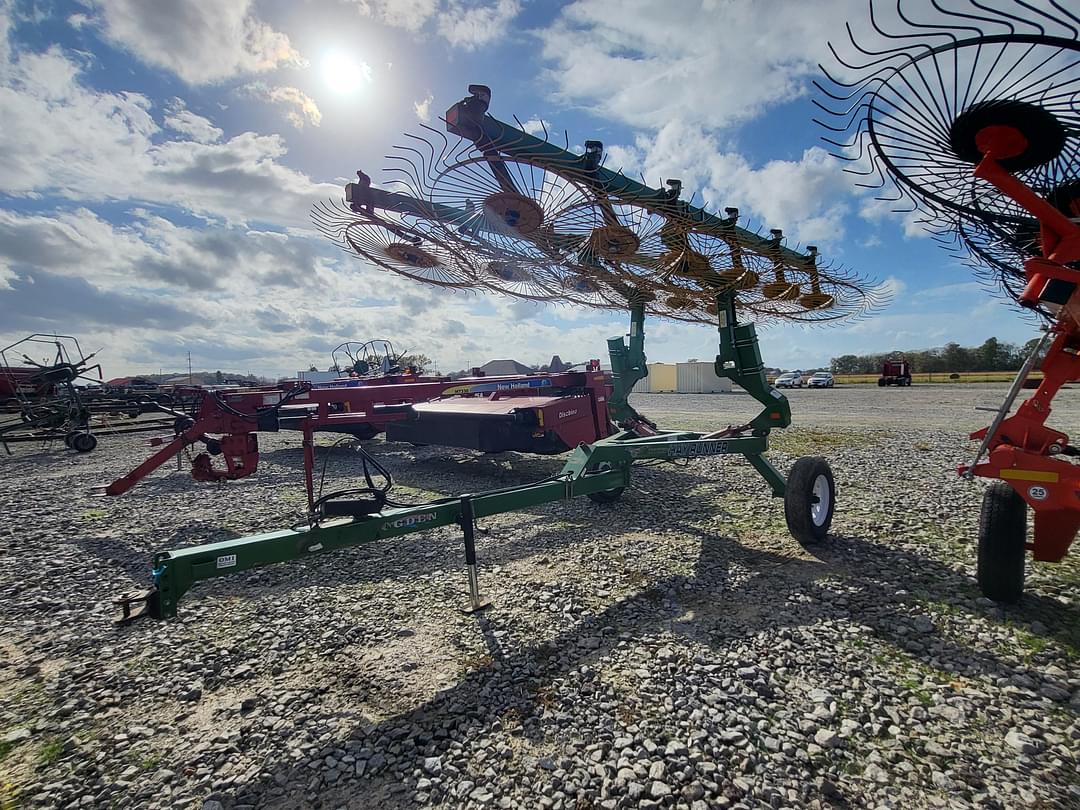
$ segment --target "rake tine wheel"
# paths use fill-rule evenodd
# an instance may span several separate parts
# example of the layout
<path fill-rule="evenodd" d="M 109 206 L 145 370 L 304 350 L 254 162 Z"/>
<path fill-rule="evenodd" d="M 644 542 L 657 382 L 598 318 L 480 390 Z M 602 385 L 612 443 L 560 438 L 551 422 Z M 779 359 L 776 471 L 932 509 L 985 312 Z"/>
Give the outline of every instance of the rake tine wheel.
<path fill-rule="evenodd" d="M 496 292 L 521 299 L 613 309 L 641 303 L 647 313 L 679 321 L 716 325 L 716 295 L 734 293 L 741 311 L 755 319 L 811 323 L 863 316 L 886 302 L 882 289 L 859 277 L 782 246 L 782 234 L 767 239 L 737 226 L 734 208 L 723 219 L 681 199 L 681 182 L 669 179 L 666 190 L 652 189 L 602 167 L 603 144 L 588 140 L 584 154 L 578 155 L 485 116 L 489 92 L 466 99 L 447 112 L 447 128 L 457 139 L 424 125 L 389 154 L 388 189 L 372 188 L 366 174 L 348 188 L 349 200 L 318 205 L 311 215 L 318 230 L 356 257 L 421 282 L 447 287 Z M 499 126 L 496 141 L 485 134 L 484 126 Z"/>
<path fill-rule="evenodd" d="M 867 179 L 859 184 L 877 189 L 882 197 L 918 211 L 922 225 L 978 267 L 980 276 L 1012 300 L 1019 298 L 1025 283 L 1023 261 L 1040 254 L 1039 223 L 1031 212 L 972 170 L 984 157 L 980 141 L 990 127 L 1011 127 L 1025 142 L 1011 154 L 1001 156 L 1000 166 L 1071 218 L 1080 215 L 1080 112 L 1077 101 L 1080 96 L 1080 16 L 1054 0 L 1047 9 L 1019 0 L 991 5 L 968 0 L 908 11 L 906 2 L 870 2 L 871 36 L 855 37 L 848 28 L 848 42 L 831 49 L 838 65 L 824 70 L 826 81 L 816 83 L 824 97 L 814 102 L 823 115 L 817 121 L 829 132 L 824 138 L 837 156 L 857 164 L 849 170 Z M 882 43 L 872 48 L 859 42 L 860 38 Z"/>

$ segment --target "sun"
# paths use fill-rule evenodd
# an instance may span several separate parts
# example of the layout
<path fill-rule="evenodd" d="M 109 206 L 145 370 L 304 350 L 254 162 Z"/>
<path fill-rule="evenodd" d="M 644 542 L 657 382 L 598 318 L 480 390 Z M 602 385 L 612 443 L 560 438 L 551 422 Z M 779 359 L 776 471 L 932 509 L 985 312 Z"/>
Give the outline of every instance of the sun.
<path fill-rule="evenodd" d="M 365 63 L 357 60 L 342 52 L 331 52 L 324 57 L 321 64 L 321 71 L 323 80 L 331 91 L 339 95 L 350 95 L 355 93 L 366 83 L 370 81 L 370 67 Z"/>

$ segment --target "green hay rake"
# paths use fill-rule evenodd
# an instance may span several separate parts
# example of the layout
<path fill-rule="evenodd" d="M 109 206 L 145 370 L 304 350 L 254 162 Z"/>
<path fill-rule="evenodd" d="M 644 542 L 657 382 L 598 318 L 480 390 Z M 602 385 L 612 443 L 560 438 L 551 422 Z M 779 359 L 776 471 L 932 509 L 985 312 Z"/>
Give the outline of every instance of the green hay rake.
<path fill-rule="evenodd" d="M 799 544 L 815 544 L 827 536 L 835 505 L 835 486 L 829 464 L 821 457 L 798 458 L 785 478 L 765 457 L 769 432 L 792 422 L 788 400 L 767 383 L 754 324 L 738 316 L 812 323 L 863 316 L 882 303 L 881 291 L 846 271 L 820 265 L 815 247 L 800 253 L 785 246 L 777 229 L 766 238 L 737 225 L 738 211 L 730 207 L 722 218 L 680 198 L 681 182 L 670 179 L 663 190 L 650 187 L 603 167 L 603 144 L 588 140 L 581 156 L 488 116 L 489 88 L 473 84 L 469 96 L 446 111 L 446 127 L 456 142 L 430 128 L 391 155 L 397 191 L 374 188 L 364 173 L 346 187 L 345 201 L 317 205 L 312 218 L 323 233 L 365 262 L 420 282 L 449 288 L 491 291 L 526 299 L 630 311 L 629 335 L 610 338 L 611 393 L 596 413 L 618 427 L 608 438 L 573 449 L 560 473 L 543 481 L 406 505 L 390 499 L 391 477 L 363 448 L 364 459 L 383 475 L 384 483 L 341 492 L 318 500 L 305 526 L 156 554 L 151 589 L 120 598 L 121 622 L 145 615 L 160 618 L 175 616 L 180 598 L 198 581 L 454 524 L 461 528 L 467 567 L 470 611 L 482 608 L 474 535 L 476 519 L 582 496 L 607 505 L 616 502 L 630 483 L 633 462 L 740 454 L 762 475 L 774 496 L 783 499 L 787 526 Z M 720 342 L 714 370 L 748 392 L 761 408 L 747 423 L 705 432 L 660 429 L 629 403 L 630 391 L 646 374 L 645 315 L 716 326 Z"/>

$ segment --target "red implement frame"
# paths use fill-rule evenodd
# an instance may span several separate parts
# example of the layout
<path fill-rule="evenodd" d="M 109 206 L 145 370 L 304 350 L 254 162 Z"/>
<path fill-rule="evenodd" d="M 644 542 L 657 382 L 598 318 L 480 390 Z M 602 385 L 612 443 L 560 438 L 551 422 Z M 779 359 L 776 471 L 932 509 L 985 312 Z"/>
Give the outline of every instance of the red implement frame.
<path fill-rule="evenodd" d="M 1073 454 L 1066 434 L 1046 426 L 1054 396 L 1064 384 L 1080 378 L 1080 286 L 1080 272 L 1066 265 L 1080 260 L 1080 226 L 1003 168 L 998 161 L 1017 155 L 1028 146 L 1022 134 L 1010 127 L 992 126 L 979 133 L 976 141 L 984 157 L 975 170 L 975 176 L 992 184 L 1036 217 L 1040 223 L 1042 256 L 1025 261 L 1026 286 L 1019 303 L 1033 307 L 1046 302 L 1043 297 L 1052 280 L 1074 285 L 1052 328 L 1053 341 L 1041 366 L 1043 380 L 1033 397 L 1019 407 L 1015 414 L 999 421 L 995 429 L 986 428 L 970 435 L 974 439 L 983 439 L 989 452 L 985 462 L 977 458 L 975 464 L 960 466 L 961 474 L 1005 480 L 1035 512 L 1034 541 L 1028 545 L 1037 561 L 1059 561 L 1065 556 L 1080 526 L 1080 467 L 1061 457 L 1063 453 Z"/>
<path fill-rule="evenodd" d="M 366 438 L 383 431 L 389 422 L 411 418 L 411 405 L 445 397 L 464 398 L 482 408 L 487 401 L 521 397 L 524 406 L 532 405 L 536 394 L 565 394 L 591 412 L 589 435 L 582 435 L 579 424 L 550 424 L 550 429 L 571 449 L 581 442 L 592 442 L 611 435 L 607 404 L 611 389 L 608 375 L 594 361 L 589 370 L 546 374 L 462 378 L 457 380 L 401 377 L 380 378 L 358 384 L 350 380 L 317 388 L 303 382 L 289 381 L 273 387 L 198 392 L 202 397 L 194 422 L 172 436 L 152 439 L 150 445 L 163 447 L 126 475 L 112 482 L 103 492 L 119 496 L 188 447 L 203 442 L 209 451 L 194 458 L 192 476 L 201 481 L 233 480 L 255 473 L 258 463 L 257 432 L 281 430 L 283 421 L 304 433 L 305 475 L 310 501 L 315 431 L 364 428 Z M 225 468 L 212 467 L 211 453 L 223 455 Z M 558 397 L 543 397 L 550 404 Z M 538 414 L 541 426 L 545 415 Z"/>

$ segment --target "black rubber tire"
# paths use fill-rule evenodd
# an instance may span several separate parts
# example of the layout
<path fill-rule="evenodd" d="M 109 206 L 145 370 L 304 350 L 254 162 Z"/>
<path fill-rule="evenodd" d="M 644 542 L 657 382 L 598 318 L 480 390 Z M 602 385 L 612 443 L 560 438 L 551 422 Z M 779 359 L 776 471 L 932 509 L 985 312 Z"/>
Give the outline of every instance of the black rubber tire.
<path fill-rule="evenodd" d="M 77 433 L 71 440 L 71 448 L 80 453 L 88 453 L 95 449 L 98 443 L 96 437 L 88 433 Z"/>
<path fill-rule="evenodd" d="M 612 489 L 590 493 L 586 496 L 592 501 L 599 504 L 610 504 L 618 501 L 621 497 L 626 487 L 618 487 Z M 594 469 L 593 472 L 600 472 L 610 470 L 611 466 L 609 463 L 605 462 Z"/>
<path fill-rule="evenodd" d="M 977 564 L 977 581 L 984 596 L 995 601 L 1012 604 L 1020 600 L 1023 593 L 1026 550 L 1027 503 L 1010 485 L 1002 481 L 995 481 L 985 490 L 979 522 Z"/>
<path fill-rule="evenodd" d="M 884 379 L 879 379 L 877 382 L 878 387 L 885 387 L 887 383 Z"/>
<path fill-rule="evenodd" d="M 793 538 L 803 546 L 814 545 L 826 539 L 835 508 L 836 495 L 834 479 L 827 461 L 821 457 L 804 457 L 798 459 L 789 472 L 785 488 L 784 503 L 786 523 Z M 825 515 L 814 519 L 813 508 L 821 502 L 814 492 L 815 485 L 822 476 L 827 483 L 828 507 Z"/>
<path fill-rule="evenodd" d="M 70 449 L 73 449 L 73 440 L 76 436 L 80 435 L 78 431 L 71 431 L 66 434 L 64 438 L 64 445 Z"/>

